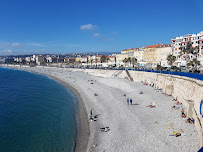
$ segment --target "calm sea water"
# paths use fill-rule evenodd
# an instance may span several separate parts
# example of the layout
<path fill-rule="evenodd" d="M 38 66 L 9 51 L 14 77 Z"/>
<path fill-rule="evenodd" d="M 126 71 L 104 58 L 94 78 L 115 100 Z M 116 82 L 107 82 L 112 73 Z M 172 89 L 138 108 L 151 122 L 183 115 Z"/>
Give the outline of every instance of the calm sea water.
<path fill-rule="evenodd" d="M 77 98 L 68 90 L 55 81 L 44 76 L 23 71 L 13 70 L 12 69 L 0 68 L 0 152 L 71 152 L 74 150 L 76 135 L 76 119 L 75 115 L 77 110 Z"/>

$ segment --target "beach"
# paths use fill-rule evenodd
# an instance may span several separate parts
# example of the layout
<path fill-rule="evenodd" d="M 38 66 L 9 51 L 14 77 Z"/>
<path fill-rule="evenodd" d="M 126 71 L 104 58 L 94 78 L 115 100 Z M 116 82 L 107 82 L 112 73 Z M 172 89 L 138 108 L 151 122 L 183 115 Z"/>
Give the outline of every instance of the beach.
<path fill-rule="evenodd" d="M 108 70 L 104 70 L 99 72 L 95 70 L 74 69 L 41 67 L 11 67 L 16 69 L 23 70 L 46 75 L 67 87 L 78 97 L 79 108 L 79 112 L 77 117 L 78 121 L 78 127 L 76 147 L 75 152 L 122 152 L 159 151 L 178 151 L 176 152 L 185 151 L 197 151 L 199 148 L 199 141 L 197 132 L 194 125 L 192 124 L 185 123 L 186 118 L 181 118 L 181 111 L 170 108 L 174 105 L 173 97 L 162 94 L 160 90 L 156 90 L 148 85 L 144 85 L 140 82 L 132 82 L 126 79 L 125 78 L 125 73 L 117 72 Z M 151 108 L 146 106 L 155 101 L 159 107 Z M 181 130 L 182 135 L 178 137 L 172 136 L 173 132 L 177 132 Z M 97 117 L 93 121 L 89 121 L 91 109 L 93 116 Z M 109 127 L 110 131 L 104 132 L 99 128 Z M 127 98 L 132 98 L 132 105 L 127 103 Z M 139 94 L 141 90 L 144 94 Z"/>

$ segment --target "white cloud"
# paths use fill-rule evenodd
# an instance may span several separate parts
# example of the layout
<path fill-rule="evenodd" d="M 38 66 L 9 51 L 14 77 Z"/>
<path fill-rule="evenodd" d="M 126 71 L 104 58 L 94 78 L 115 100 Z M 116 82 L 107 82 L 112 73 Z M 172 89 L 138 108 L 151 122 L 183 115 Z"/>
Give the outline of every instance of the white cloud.
<path fill-rule="evenodd" d="M 91 24 L 85 24 L 87 25 L 82 25 L 80 26 L 80 30 L 83 30 L 81 31 L 86 30 L 90 30 L 94 29 L 94 26 Z"/>
<path fill-rule="evenodd" d="M 5 43 L 0 43 L 0 47 L 17 47 L 21 45 L 18 43 L 13 43 L 3 42 Z"/>
<path fill-rule="evenodd" d="M 94 32 L 93 37 L 99 37 L 101 35 L 99 33 L 95 33 Z"/>
<path fill-rule="evenodd" d="M 46 47 L 48 46 L 38 43 L 33 42 L 31 43 L 24 44 L 31 47 Z"/>
<path fill-rule="evenodd" d="M 0 53 L 4 53 L 2 54 L 8 53 L 12 53 L 14 51 L 10 50 L 3 50 L 1 51 L 0 52 Z"/>

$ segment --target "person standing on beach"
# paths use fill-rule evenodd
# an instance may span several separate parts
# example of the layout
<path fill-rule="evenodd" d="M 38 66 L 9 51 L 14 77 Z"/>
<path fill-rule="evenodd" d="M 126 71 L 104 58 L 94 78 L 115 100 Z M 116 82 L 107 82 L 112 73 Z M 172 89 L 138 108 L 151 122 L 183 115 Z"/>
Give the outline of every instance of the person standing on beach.
<path fill-rule="evenodd" d="M 90 114 L 92 117 L 92 111 L 91 109 Z"/>
<path fill-rule="evenodd" d="M 132 99 L 130 99 L 130 102 L 132 106 Z"/>
<path fill-rule="evenodd" d="M 129 98 L 127 98 L 127 103 L 129 106 Z"/>

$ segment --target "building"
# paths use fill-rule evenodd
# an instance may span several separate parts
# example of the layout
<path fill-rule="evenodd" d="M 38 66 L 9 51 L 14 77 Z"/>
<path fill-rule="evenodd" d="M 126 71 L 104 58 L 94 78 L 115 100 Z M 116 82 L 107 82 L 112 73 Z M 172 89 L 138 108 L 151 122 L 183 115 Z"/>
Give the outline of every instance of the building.
<path fill-rule="evenodd" d="M 88 63 L 88 57 L 86 56 L 82 57 L 81 58 L 81 63 Z"/>
<path fill-rule="evenodd" d="M 169 54 L 171 54 L 171 46 L 167 44 L 153 44 L 155 45 L 150 45 L 145 47 L 144 50 L 143 57 L 143 61 L 146 62 L 146 67 L 149 68 L 156 68 L 158 64 L 164 66 L 164 67 L 168 67 L 168 64 L 166 59 Z"/>
<path fill-rule="evenodd" d="M 77 56 L 75 59 L 76 62 L 81 63 L 81 58 L 82 60 L 81 56 Z"/>
<path fill-rule="evenodd" d="M 160 47 L 162 44 L 153 44 L 155 45 L 150 45 L 145 47 L 144 50 L 143 57 L 143 61 L 147 62 L 146 63 L 146 67 L 149 68 L 155 68 L 157 64 L 156 61 L 156 48 Z"/>
<path fill-rule="evenodd" d="M 25 60 L 27 62 L 31 62 L 31 57 L 26 57 Z"/>
<path fill-rule="evenodd" d="M 107 57 L 106 61 L 108 66 L 114 66 L 112 67 L 116 66 L 116 56 L 107 56 Z"/>
<path fill-rule="evenodd" d="M 57 58 L 55 57 L 48 56 L 50 57 L 46 57 L 46 62 L 49 63 L 56 63 L 57 62 Z"/>
<path fill-rule="evenodd" d="M 187 62 L 186 55 L 186 54 L 185 54 L 181 55 L 181 50 L 182 48 L 187 46 L 188 43 L 192 45 L 193 48 L 196 47 L 198 48 L 198 54 L 194 56 L 195 55 L 190 54 L 187 54 L 188 55 L 189 55 L 189 60 L 193 60 L 191 59 L 196 58 L 201 62 L 201 65 L 203 65 L 203 35 L 203 31 L 197 34 L 189 34 L 182 36 L 174 38 L 173 38 L 171 43 L 172 49 L 172 55 L 176 56 L 176 60 L 175 65 L 180 66 L 186 66 Z"/>
<path fill-rule="evenodd" d="M 146 65 L 146 63 L 143 58 L 144 52 L 144 47 L 140 48 L 137 48 L 135 52 L 134 50 L 134 56 L 137 60 L 138 66 L 141 67 L 147 66 Z"/>
<path fill-rule="evenodd" d="M 163 45 L 159 46 L 161 47 L 156 48 L 156 54 L 155 59 L 156 57 L 156 63 L 161 65 L 163 67 L 169 67 L 168 61 L 167 60 L 167 56 L 172 53 L 172 50 L 171 45 L 165 45 L 167 44 Z"/>
<path fill-rule="evenodd" d="M 44 65 L 45 61 L 45 57 L 41 55 L 37 55 L 36 58 L 36 64 L 39 65 Z"/>

